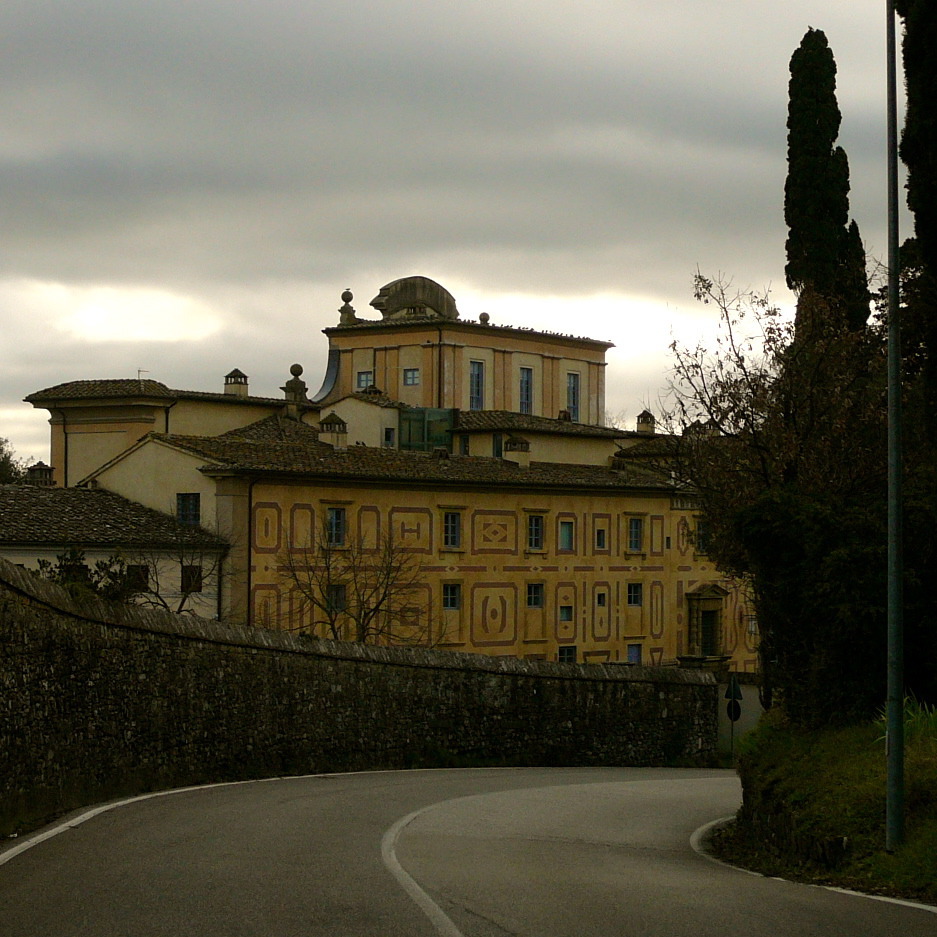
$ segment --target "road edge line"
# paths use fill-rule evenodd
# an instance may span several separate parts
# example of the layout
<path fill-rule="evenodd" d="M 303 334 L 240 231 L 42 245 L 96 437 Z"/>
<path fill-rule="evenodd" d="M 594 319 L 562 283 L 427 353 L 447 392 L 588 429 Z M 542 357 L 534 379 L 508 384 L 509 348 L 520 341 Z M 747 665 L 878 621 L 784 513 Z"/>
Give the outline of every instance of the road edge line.
<path fill-rule="evenodd" d="M 703 846 L 704 840 L 713 829 L 722 826 L 735 819 L 734 815 L 716 819 L 700 827 L 692 833 L 689 841 L 692 849 L 699 855 L 712 862 L 732 870 L 759 877 L 772 879 L 790 884 L 816 888 L 839 893 L 925 911 L 937 915 L 937 906 L 904 899 L 872 894 L 836 886 L 794 881 L 778 876 L 769 876 L 759 872 L 734 865 L 707 852 Z"/>
<path fill-rule="evenodd" d="M 381 847 L 382 858 L 385 866 L 398 882 L 411 899 L 415 902 L 429 919 L 441 937 L 463 937 L 461 932 L 439 906 L 403 868 L 396 856 L 396 845 L 400 834 L 406 826 L 419 816 L 437 805 L 431 805 L 414 812 L 398 820 L 387 830 L 382 838 Z"/>

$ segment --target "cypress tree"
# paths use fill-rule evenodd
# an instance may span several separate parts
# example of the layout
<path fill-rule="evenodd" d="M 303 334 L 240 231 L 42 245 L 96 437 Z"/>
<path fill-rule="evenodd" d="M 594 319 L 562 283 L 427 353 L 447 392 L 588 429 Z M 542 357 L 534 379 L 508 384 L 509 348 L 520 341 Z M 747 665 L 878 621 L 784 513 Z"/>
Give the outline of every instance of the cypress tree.
<path fill-rule="evenodd" d="M 835 145 L 842 119 L 836 97 L 836 64 L 824 32 L 810 28 L 790 61 L 788 128 L 788 172 L 785 188 L 785 220 L 788 226 L 786 275 L 787 285 L 799 295 L 806 292 L 823 299 L 830 309 L 840 314 L 843 324 L 852 329 L 862 329 L 869 315 L 869 304 L 864 251 L 856 222 L 849 223 L 849 168 L 845 150 Z"/>
<path fill-rule="evenodd" d="M 914 216 L 915 233 L 923 265 L 932 274 L 937 274 L 937 52 L 937 5 L 931 0 L 896 0 L 895 7 L 904 20 L 902 47 L 907 103 L 906 119 L 901 141 L 900 154 L 907 167 L 907 203 Z"/>

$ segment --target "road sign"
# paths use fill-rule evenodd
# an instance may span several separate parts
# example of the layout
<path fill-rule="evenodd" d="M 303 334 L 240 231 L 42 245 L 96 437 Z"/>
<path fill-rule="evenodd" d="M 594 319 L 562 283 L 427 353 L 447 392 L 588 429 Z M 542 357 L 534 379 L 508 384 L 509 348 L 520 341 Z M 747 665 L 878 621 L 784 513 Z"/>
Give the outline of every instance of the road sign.
<path fill-rule="evenodd" d="M 730 675 L 727 689 L 724 698 L 728 700 L 743 700 L 743 695 L 736 675 L 734 673 Z"/>
<path fill-rule="evenodd" d="M 733 723 L 739 720 L 741 713 L 741 709 L 739 701 L 735 699 L 731 699 L 727 704 L 727 715 L 730 721 Z"/>

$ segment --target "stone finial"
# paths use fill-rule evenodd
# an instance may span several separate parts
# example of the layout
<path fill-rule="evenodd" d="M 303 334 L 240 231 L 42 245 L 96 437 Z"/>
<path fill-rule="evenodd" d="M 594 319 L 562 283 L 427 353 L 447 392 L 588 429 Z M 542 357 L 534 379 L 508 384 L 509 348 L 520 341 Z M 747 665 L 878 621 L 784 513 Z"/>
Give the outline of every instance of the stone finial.
<path fill-rule="evenodd" d="M 286 416 L 295 419 L 299 419 L 299 404 L 308 403 L 307 390 L 307 385 L 301 378 L 303 371 L 302 365 L 294 364 L 290 368 L 291 378 L 280 389 L 284 392 L 286 400 Z"/>
<path fill-rule="evenodd" d="M 349 288 L 342 292 L 341 297 L 343 304 L 339 309 L 340 317 L 339 325 L 351 325 L 359 322 L 354 307 L 350 305 L 353 298 L 353 294 Z"/>

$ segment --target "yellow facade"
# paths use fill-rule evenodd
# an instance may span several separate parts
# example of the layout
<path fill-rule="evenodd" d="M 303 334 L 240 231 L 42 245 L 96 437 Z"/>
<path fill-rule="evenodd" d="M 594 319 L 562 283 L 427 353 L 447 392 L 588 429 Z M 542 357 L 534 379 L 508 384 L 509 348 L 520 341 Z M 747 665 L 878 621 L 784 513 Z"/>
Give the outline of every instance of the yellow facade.
<path fill-rule="evenodd" d="M 755 669 L 755 647 L 743 594 L 737 585 L 723 578 L 706 556 L 693 552 L 695 517 L 690 503 L 666 494 L 611 494 L 606 492 L 513 490 L 402 490 L 399 486 L 315 484 L 308 480 L 294 483 L 253 483 L 249 587 L 253 621 L 258 625 L 324 634 L 291 582 L 287 554 L 291 547 L 305 547 L 311 537 L 321 537 L 326 509 L 340 505 L 346 514 L 350 537 L 370 537 L 385 530 L 420 558 L 421 583 L 415 603 L 425 617 L 420 623 L 438 646 L 462 651 L 548 660 L 671 663 L 681 657 L 730 656 L 735 670 Z M 711 646 L 702 647 L 697 606 L 711 606 L 716 613 Z M 459 514 L 461 535 L 459 546 L 444 544 L 445 514 Z M 458 608 L 443 608 L 443 586 L 458 586 L 458 599 Z M 530 518 L 542 518 L 542 545 L 530 545 Z"/>
<path fill-rule="evenodd" d="M 325 385 L 315 400 L 324 406 L 365 388 L 370 382 L 392 398 L 412 406 L 444 408 L 521 411 L 522 368 L 529 371 L 531 415 L 554 417 L 570 407 L 570 381 L 577 387 L 578 411 L 573 417 L 578 423 L 604 424 L 605 368 L 604 355 L 610 343 L 457 320 L 437 320 L 426 322 L 374 322 L 364 326 L 326 329 L 331 352 L 339 361 L 333 383 Z M 479 375 L 480 399 L 474 399 L 473 373 Z"/>

